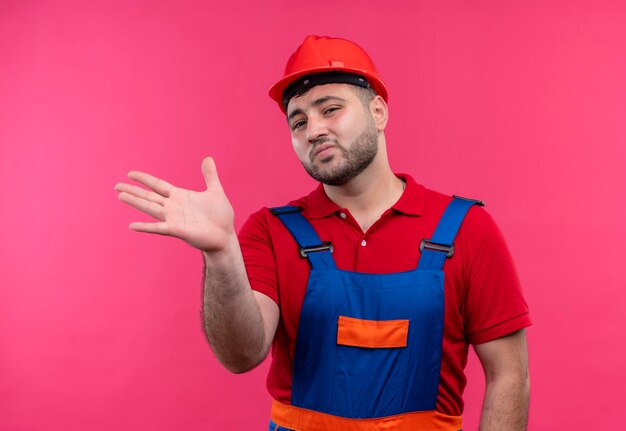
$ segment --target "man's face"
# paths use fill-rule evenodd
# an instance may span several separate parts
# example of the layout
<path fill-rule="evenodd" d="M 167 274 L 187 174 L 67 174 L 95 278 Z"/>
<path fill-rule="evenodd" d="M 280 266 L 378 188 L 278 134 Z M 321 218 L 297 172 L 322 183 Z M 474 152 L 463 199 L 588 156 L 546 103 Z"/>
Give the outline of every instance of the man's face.
<path fill-rule="evenodd" d="M 378 148 L 378 133 L 371 113 L 348 84 L 328 84 L 314 87 L 301 96 L 293 97 L 289 102 L 287 109 L 288 122 L 291 132 L 293 146 L 306 171 L 315 179 L 327 185 L 343 185 L 359 174 L 369 166 L 376 156 Z"/>

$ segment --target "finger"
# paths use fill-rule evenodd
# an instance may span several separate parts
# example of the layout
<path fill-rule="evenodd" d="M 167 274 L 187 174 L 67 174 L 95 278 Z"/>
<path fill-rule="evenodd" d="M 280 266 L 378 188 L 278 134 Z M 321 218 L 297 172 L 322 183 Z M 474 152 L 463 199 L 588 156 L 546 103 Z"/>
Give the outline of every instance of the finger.
<path fill-rule="evenodd" d="M 165 181 L 143 172 L 135 171 L 131 171 L 128 173 L 128 177 L 140 183 L 149 188 L 160 195 L 165 197 L 169 197 L 170 191 L 175 187 Z"/>
<path fill-rule="evenodd" d="M 213 157 L 208 157 L 203 160 L 202 165 L 202 171 L 205 181 L 207 188 L 212 187 L 219 186 L 221 189 L 221 184 L 219 180 L 215 163 Z"/>
<path fill-rule="evenodd" d="M 160 205 L 135 196 L 126 192 L 122 192 L 118 195 L 118 199 L 127 204 L 149 215 L 162 221 L 164 220 L 163 211 L 163 207 Z"/>
<path fill-rule="evenodd" d="M 166 198 L 154 192 L 135 186 L 123 183 L 119 183 L 115 185 L 115 190 L 119 192 L 125 192 L 148 201 L 154 202 L 160 205 L 164 205 Z"/>
<path fill-rule="evenodd" d="M 143 232 L 148 233 L 164 235 L 170 235 L 168 224 L 164 222 L 154 223 L 134 222 L 129 225 L 129 229 L 139 232 Z"/>

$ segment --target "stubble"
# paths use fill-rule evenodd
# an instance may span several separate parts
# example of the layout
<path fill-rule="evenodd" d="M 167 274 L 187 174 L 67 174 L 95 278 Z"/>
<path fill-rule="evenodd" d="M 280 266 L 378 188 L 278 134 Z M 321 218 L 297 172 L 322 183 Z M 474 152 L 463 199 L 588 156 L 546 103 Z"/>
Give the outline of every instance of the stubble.
<path fill-rule="evenodd" d="M 347 148 L 334 141 L 335 146 L 339 153 L 318 161 L 318 165 L 312 163 L 302 163 L 304 168 L 311 177 L 320 182 L 327 185 L 338 186 L 345 184 L 365 170 L 372 162 L 377 155 L 378 143 L 378 134 L 373 122 L 369 122 L 366 130 L 354 140 L 354 142 Z M 323 138 L 314 143 L 314 147 L 323 143 L 331 141 L 329 138 Z M 330 166 L 331 162 L 339 156 L 342 160 L 334 166 Z"/>

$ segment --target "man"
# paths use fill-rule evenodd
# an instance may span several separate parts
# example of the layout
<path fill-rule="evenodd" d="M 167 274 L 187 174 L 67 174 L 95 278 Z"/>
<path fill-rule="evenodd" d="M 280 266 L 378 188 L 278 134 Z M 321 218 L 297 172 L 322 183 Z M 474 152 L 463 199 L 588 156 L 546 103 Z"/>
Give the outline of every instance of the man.
<path fill-rule="evenodd" d="M 393 174 L 387 158 L 385 132 L 388 116 L 386 87 L 367 54 L 358 45 L 342 39 L 308 36 L 289 60 L 285 75 L 269 92 L 287 117 L 294 148 L 306 171 L 321 184 L 315 191 L 283 208 L 263 209 L 250 217 L 237 238 L 233 225 L 233 211 L 221 187 L 213 160 L 207 157 L 201 166 L 208 190 L 199 193 L 178 188 L 142 172 L 132 172 L 128 175 L 151 190 L 118 183 L 119 199 L 160 220 L 156 223 L 131 223 L 132 230 L 176 236 L 204 252 L 205 271 L 203 316 L 207 337 L 219 361 L 235 374 L 248 371 L 263 361 L 272 346 L 272 361 L 267 386 L 274 400 L 270 430 L 430 430 L 453 431 L 460 430 L 468 344 L 473 344 L 485 371 L 486 387 L 480 430 L 522 430 L 526 428 L 529 386 L 524 328 L 531 323 L 509 252 L 496 226 L 477 201 L 447 197 L 417 184 L 409 175 Z"/>

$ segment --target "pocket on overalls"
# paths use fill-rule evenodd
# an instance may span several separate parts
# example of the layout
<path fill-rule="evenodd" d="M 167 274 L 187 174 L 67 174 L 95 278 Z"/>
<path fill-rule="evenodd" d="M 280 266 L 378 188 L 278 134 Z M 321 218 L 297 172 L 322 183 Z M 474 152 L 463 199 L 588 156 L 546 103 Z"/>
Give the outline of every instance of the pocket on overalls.
<path fill-rule="evenodd" d="M 337 414 L 350 413 L 350 417 L 378 417 L 396 414 L 402 411 L 404 391 L 404 382 L 408 355 L 406 350 L 409 324 L 409 320 L 366 320 L 339 315 L 337 338 L 337 355 L 333 396 L 333 405 L 337 410 Z"/>

